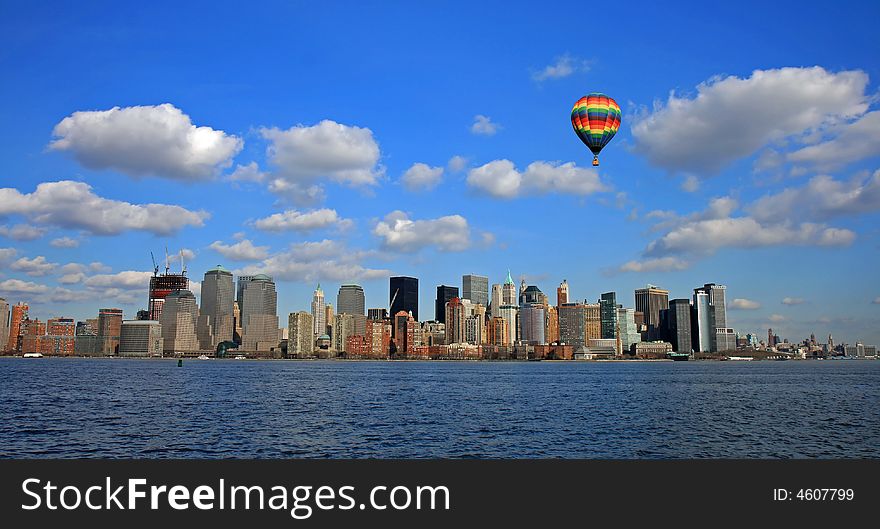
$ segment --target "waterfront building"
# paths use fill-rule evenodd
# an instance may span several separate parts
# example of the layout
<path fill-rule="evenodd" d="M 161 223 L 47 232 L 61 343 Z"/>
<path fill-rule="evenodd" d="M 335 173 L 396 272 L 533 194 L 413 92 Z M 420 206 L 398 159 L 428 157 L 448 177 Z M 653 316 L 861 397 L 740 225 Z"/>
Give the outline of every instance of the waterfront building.
<path fill-rule="evenodd" d="M 468 299 L 474 303 L 488 307 L 489 303 L 489 288 L 488 277 L 472 274 L 462 275 L 462 299 Z"/>
<path fill-rule="evenodd" d="M 344 352 L 346 343 L 349 337 L 357 334 L 355 321 L 356 315 L 344 313 L 335 314 L 333 328 L 334 332 L 332 336 L 332 349 L 338 354 Z M 362 314 L 360 318 L 365 318 Z"/>
<path fill-rule="evenodd" d="M 727 328 L 726 313 L 726 286 L 712 283 L 708 283 L 701 287 L 695 289 L 695 301 L 698 293 L 705 293 L 708 304 L 708 326 L 707 331 L 709 343 L 709 351 L 716 352 L 735 349 L 735 334 L 733 329 Z M 731 342 L 730 335 L 734 335 L 733 342 L 733 347 L 731 347 Z M 720 344 L 718 341 L 719 337 L 721 340 Z M 700 347 L 704 347 L 703 342 Z"/>
<path fill-rule="evenodd" d="M 203 349 L 214 350 L 221 342 L 233 340 L 235 329 L 234 304 L 234 282 L 232 273 L 219 264 L 205 272 L 201 287 L 200 330 L 200 344 Z"/>
<path fill-rule="evenodd" d="M 140 356 L 145 357 L 162 356 L 164 344 L 163 343 L 161 322 L 153 320 L 124 320 L 121 325 L 119 347 L 119 356 Z"/>
<path fill-rule="evenodd" d="M 571 345 L 576 351 L 585 346 L 587 338 L 586 333 L 586 305 L 578 303 L 562 303 L 558 309 L 560 343 Z"/>
<path fill-rule="evenodd" d="M 100 350 L 99 354 L 105 356 L 117 355 L 123 315 L 122 309 L 114 308 L 108 308 L 99 310 L 98 319 L 98 334 Z"/>
<path fill-rule="evenodd" d="M 8 334 L 8 338 L 6 344 L 6 350 L 13 352 L 21 352 L 21 328 L 22 322 L 28 318 L 28 314 L 29 308 L 28 304 L 21 302 L 17 302 L 11 309 Z"/>
<path fill-rule="evenodd" d="M 601 321 L 601 308 L 598 303 L 594 304 L 584 303 L 585 329 L 585 340 L 602 338 Z"/>
<path fill-rule="evenodd" d="M 499 315 L 491 318 L 488 325 L 488 333 L 487 344 L 494 346 L 508 346 L 512 345 L 510 338 L 509 321 Z"/>
<path fill-rule="evenodd" d="M 10 316 L 9 305 L 5 298 L 0 297 L 0 352 L 5 351 L 7 347 L 9 339 L 9 322 Z"/>
<path fill-rule="evenodd" d="M 324 294 L 319 283 L 313 293 L 313 298 L 311 304 L 311 313 L 313 324 L 313 333 L 312 342 L 317 339 L 318 336 L 325 334 L 327 324 Z"/>
<path fill-rule="evenodd" d="M 400 311 L 395 316 L 394 323 L 396 328 L 394 332 L 395 339 L 396 355 L 403 356 L 409 356 L 415 348 L 421 345 L 421 328 L 418 322 L 413 318 L 411 314 Z"/>
<path fill-rule="evenodd" d="M 692 317 L 690 300 L 686 299 L 674 299 L 669 302 L 669 309 L 664 309 L 666 312 L 666 319 L 667 339 L 672 345 L 674 351 L 688 353 L 692 352 L 692 346 L 693 342 L 691 325 Z"/>
<path fill-rule="evenodd" d="M 298 358 L 305 358 L 313 355 L 316 341 L 313 314 L 303 311 L 289 314 L 288 323 L 288 356 Z"/>
<path fill-rule="evenodd" d="M 75 321 L 71 318 L 65 318 L 54 318 L 47 320 L 46 329 L 46 336 L 44 339 L 44 344 L 41 348 L 43 353 L 48 355 L 63 356 L 72 356 L 75 351 Z"/>
<path fill-rule="evenodd" d="M 631 352 L 632 345 L 641 341 L 641 336 L 635 321 L 635 310 L 631 308 L 624 308 L 618 308 L 618 334 L 621 346 L 621 351 L 626 352 Z"/>
<path fill-rule="evenodd" d="M 731 351 L 736 349 L 736 335 L 734 329 L 725 327 L 715 329 L 714 340 L 716 348 L 716 352 L 724 352 Z"/>
<path fill-rule="evenodd" d="M 647 339 L 653 339 L 663 333 L 659 325 L 659 311 L 662 309 L 668 309 L 668 291 L 657 287 L 653 285 L 647 285 L 646 288 L 635 290 L 635 310 L 643 314 L 646 331 Z"/>
<path fill-rule="evenodd" d="M 509 305 L 505 304 L 500 306 L 499 311 L 499 316 L 503 318 L 507 322 L 506 327 L 508 331 L 507 345 L 512 345 L 516 343 L 518 338 L 518 307 L 515 305 Z"/>
<path fill-rule="evenodd" d="M 600 306 L 601 332 L 601 337 L 607 339 L 616 338 L 617 326 L 617 309 L 616 292 L 609 292 L 601 294 L 599 302 Z"/>
<path fill-rule="evenodd" d="M 671 343 L 664 341 L 650 341 L 646 342 L 639 342 L 632 345 L 631 351 L 634 356 L 641 359 L 658 359 L 665 358 L 667 354 L 673 350 Z"/>
<path fill-rule="evenodd" d="M 520 307 L 519 316 L 521 331 L 521 341 L 526 344 L 535 345 L 541 345 L 547 343 L 545 336 L 545 306 L 543 303 L 531 302 L 525 302 Z"/>
<path fill-rule="evenodd" d="M 390 322 L 386 320 L 367 320 L 367 335 L 365 336 L 367 349 L 366 356 L 370 358 L 379 359 L 388 358 L 392 336 L 392 326 Z"/>
<path fill-rule="evenodd" d="M 458 287 L 441 285 L 437 287 L 435 303 L 435 309 L 434 320 L 442 323 L 446 323 L 446 304 L 454 298 L 459 298 L 459 291 Z"/>
<path fill-rule="evenodd" d="M 708 352 L 712 350 L 712 340 L 711 336 L 713 332 L 710 317 L 711 311 L 708 294 L 701 289 L 695 289 L 693 297 L 692 318 L 692 330 L 693 350 L 699 352 Z"/>
<path fill-rule="evenodd" d="M 182 290 L 169 293 L 165 298 L 160 318 L 163 346 L 163 351 L 170 354 L 192 352 L 200 350 L 200 345 L 197 333 L 198 318 L 199 314 L 195 296 L 188 290 Z"/>
<path fill-rule="evenodd" d="M 412 313 L 414 319 L 419 320 L 418 304 L 419 290 L 418 279 L 413 277 L 401 276 L 390 277 L 389 284 L 389 296 L 390 314 L 396 314 L 401 311 Z"/>
<path fill-rule="evenodd" d="M 239 277 L 239 285 L 241 294 L 240 305 L 242 320 L 242 349 L 248 351 L 269 351 L 278 346 L 279 342 L 279 331 L 277 311 L 277 295 L 273 279 L 265 274 L 257 274 L 244 281 Z"/>
<path fill-rule="evenodd" d="M 445 343 L 446 345 L 466 342 L 465 335 L 465 321 L 467 316 L 465 307 L 460 298 L 455 297 L 445 304 L 445 316 L 444 320 L 445 326 Z"/>
<path fill-rule="evenodd" d="M 43 353 L 43 339 L 46 333 L 46 324 L 38 319 L 28 319 L 22 321 L 20 325 L 20 331 L 21 335 L 20 342 L 20 353 Z"/>
<path fill-rule="evenodd" d="M 552 344 L 559 341 L 559 331 L 558 310 L 557 306 L 551 305 L 545 306 L 547 313 L 546 322 L 545 339 L 547 343 Z"/>

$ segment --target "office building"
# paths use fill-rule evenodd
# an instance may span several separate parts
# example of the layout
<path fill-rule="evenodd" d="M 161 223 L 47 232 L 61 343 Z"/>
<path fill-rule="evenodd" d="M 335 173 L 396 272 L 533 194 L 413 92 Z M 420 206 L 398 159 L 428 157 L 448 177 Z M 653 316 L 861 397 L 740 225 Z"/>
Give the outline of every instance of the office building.
<path fill-rule="evenodd" d="M 170 273 L 170 269 L 166 260 L 165 274 L 159 275 L 157 266 L 154 270 L 154 275 L 150 278 L 148 302 L 148 318 L 159 322 L 166 297 L 171 293 L 188 289 L 188 279 L 183 271 L 178 274 Z"/>
<path fill-rule="evenodd" d="M 188 290 L 180 290 L 168 294 L 165 298 L 160 318 L 163 343 L 163 351 L 168 354 L 194 352 L 200 350 L 200 344 L 198 339 L 197 330 L 199 312 L 195 296 Z"/>
<path fill-rule="evenodd" d="M 288 325 L 288 347 L 287 354 L 289 357 L 304 358 L 312 356 L 315 348 L 316 337 L 314 333 L 315 329 L 313 314 L 303 311 L 289 314 Z"/>
<path fill-rule="evenodd" d="M 690 300 L 686 299 L 674 299 L 669 302 L 669 309 L 664 309 L 666 312 L 666 338 L 672 345 L 673 351 L 687 353 L 691 353 L 693 341 L 691 325 L 692 319 L 691 312 L 692 312 Z"/>
<path fill-rule="evenodd" d="M 569 302 L 569 286 L 567 280 L 563 280 L 557 289 L 557 301 L 556 306 L 558 307 Z"/>
<path fill-rule="evenodd" d="M 543 303 L 527 302 L 520 306 L 519 316 L 521 332 L 521 341 L 526 344 L 533 345 L 541 345 L 547 343 L 545 336 L 545 306 Z"/>
<path fill-rule="evenodd" d="M 9 321 L 10 317 L 9 304 L 4 298 L 0 297 L 0 352 L 5 351 L 9 340 Z"/>
<path fill-rule="evenodd" d="M 459 291 L 458 287 L 442 285 L 437 287 L 435 303 L 435 309 L 434 320 L 441 323 L 445 323 L 446 311 L 446 304 L 454 298 L 459 298 Z"/>
<path fill-rule="evenodd" d="M 26 303 L 18 302 L 11 309 L 9 324 L 8 337 L 6 344 L 6 350 L 13 352 L 21 352 L 21 346 L 20 339 L 22 322 L 28 318 L 29 307 Z"/>
<path fill-rule="evenodd" d="M 563 303 L 558 307 L 559 329 L 559 341 L 564 344 L 571 345 L 575 351 L 585 346 L 587 342 L 586 333 L 586 305 L 578 303 Z"/>
<path fill-rule="evenodd" d="M 366 322 L 365 299 L 364 290 L 360 285 L 352 284 L 345 284 L 340 287 L 338 292 L 336 310 L 337 314 L 349 314 L 354 316 L 355 327 L 354 334 L 364 335 Z M 342 348 L 338 349 L 341 353 Z M 342 346 L 344 348 L 344 341 Z"/>
<path fill-rule="evenodd" d="M 617 334 L 617 313 L 618 305 L 616 299 L 616 292 L 609 292 L 601 294 L 599 302 L 600 306 L 601 332 L 602 339 L 609 339 L 616 338 Z"/>
<path fill-rule="evenodd" d="M 618 310 L 618 325 L 619 331 L 618 336 L 620 341 L 622 353 L 631 351 L 632 345 L 641 341 L 641 336 L 635 321 L 635 310 L 631 308 L 626 308 L 620 307 Z"/>
<path fill-rule="evenodd" d="M 502 284 L 492 284 L 491 297 L 489 308 L 489 312 L 492 317 L 500 316 L 500 307 L 502 304 Z"/>
<path fill-rule="evenodd" d="M 239 278 L 239 286 L 241 295 L 240 304 L 240 309 L 242 320 L 242 349 L 246 351 L 269 351 L 278 346 L 280 341 L 277 311 L 277 297 L 274 280 L 265 274 L 257 274 L 244 281 L 242 277 Z"/>
<path fill-rule="evenodd" d="M 119 356 L 140 356 L 145 357 L 162 356 L 164 347 L 161 322 L 152 320 L 125 320 L 121 323 L 119 350 Z"/>
<path fill-rule="evenodd" d="M 390 314 L 396 314 L 401 311 L 411 313 L 414 319 L 418 321 L 419 317 L 418 305 L 419 289 L 418 279 L 413 277 L 400 276 L 390 277 L 389 286 L 389 296 Z"/>
<path fill-rule="evenodd" d="M 414 348 L 421 345 L 421 329 L 419 323 L 413 318 L 411 314 L 400 311 L 395 315 L 394 324 L 396 328 L 394 332 L 395 338 L 395 355 L 401 357 L 406 356 L 412 353 Z"/>
<path fill-rule="evenodd" d="M 470 300 L 475 304 L 479 304 L 485 307 L 489 307 L 489 283 L 488 277 L 470 274 L 462 275 L 462 298 Z"/>
<path fill-rule="evenodd" d="M 598 303 L 594 304 L 584 303 L 585 329 L 585 338 L 586 340 L 602 338 L 601 322 L 601 308 Z"/>
<path fill-rule="evenodd" d="M 388 319 L 388 313 L 387 309 L 383 308 L 370 308 L 367 312 L 367 320 L 375 320 L 375 321 Z"/>
<path fill-rule="evenodd" d="M 201 288 L 200 326 L 202 334 L 201 345 L 203 349 L 214 350 L 221 342 L 233 340 L 235 330 L 234 307 L 234 284 L 232 272 L 219 265 L 205 272 Z"/>
<path fill-rule="evenodd" d="M 117 355 L 123 315 L 122 309 L 114 308 L 107 309 L 100 309 L 98 317 L 98 340 L 100 349 L 99 354 L 107 356 Z"/>
<path fill-rule="evenodd" d="M 313 293 L 313 298 L 311 304 L 311 312 L 313 324 L 313 341 L 317 339 L 320 336 L 326 333 L 327 324 L 326 313 L 326 308 L 323 290 L 321 288 L 320 284 L 317 284 L 315 291 Z"/>
<path fill-rule="evenodd" d="M 364 314 L 358 315 L 343 313 L 335 314 L 334 321 L 334 332 L 332 336 L 333 350 L 338 354 L 344 352 L 346 343 L 349 337 L 355 335 L 364 336 L 356 332 L 357 327 L 356 318 L 360 317 L 365 326 L 366 320 Z"/>
<path fill-rule="evenodd" d="M 507 305 L 514 306 L 518 304 L 518 299 L 516 286 L 511 275 L 510 270 L 508 270 L 508 274 L 504 284 L 502 285 L 501 292 L 501 305 Z"/>
<path fill-rule="evenodd" d="M 455 297 L 445 304 L 445 344 L 466 343 L 465 332 L 465 321 L 467 316 L 465 307 L 460 298 Z"/>
<path fill-rule="evenodd" d="M 44 339 L 43 353 L 56 356 L 72 356 L 75 351 L 75 321 L 71 318 L 62 318 L 48 319 L 46 325 L 46 336 Z"/>
<path fill-rule="evenodd" d="M 646 334 L 648 340 L 652 340 L 663 333 L 659 325 L 659 311 L 663 309 L 668 309 L 668 291 L 652 285 L 647 285 L 647 287 L 635 290 L 635 310 L 642 313 L 644 318 L 644 325 L 647 327 Z"/>

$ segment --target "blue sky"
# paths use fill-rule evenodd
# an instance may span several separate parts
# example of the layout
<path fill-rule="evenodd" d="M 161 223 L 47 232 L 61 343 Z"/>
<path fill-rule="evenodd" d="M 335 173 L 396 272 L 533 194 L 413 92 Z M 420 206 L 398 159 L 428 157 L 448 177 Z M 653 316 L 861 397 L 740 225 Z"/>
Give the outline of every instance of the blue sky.
<path fill-rule="evenodd" d="M 835 9 L 848 15 L 829 17 L 827 2 L 726 5 L 633 3 L 616 7 L 600 21 L 580 3 L 549 4 L 543 11 L 512 2 L 421 6 L 392 2 L 223 4 L 78 5 L 5 2 L 0 27 L 0 266 L 0 297 L 29 301 L 36 317 L 92 317 L 102 306 L 121 306 L 131 316 L 146 303 L 145 279 L 151 268 L 149 252 L 185 249 L 191 278 L 218 263 L 238 271 L 271 273 L 279 285 L 279 314 L 307 309 L 315 282 L 321 281 L 332 302 L 340 282 L 363 283 L 369 306 L 386 305 L 388 274 L 419 276 L 423 319 L 431 317 L 436 284 L 459 284 L 463 273 L 479 273 L 501 283 L 508 269 L 551 294 L 567 278 L 574 297 L 595 300 L 603 291 L 616 290 L 620 301 L 632 307 L 632 290 L 651 282 L 682 298 L 707 281 L 727 284 L 731 323 L 737 330 L 764 333 L 769 325 L 790 339 L 833 332 L 838 340 L 880 342 L 880 283 L 875 279 L 880 235 L 880 135 L 878 6 L 862 1 Z M 593 170 L 590 154 L 570 129 L 569 114 L 574 101 L 593 90 L 610 94 L 623 108 L 623 125 Z"/>

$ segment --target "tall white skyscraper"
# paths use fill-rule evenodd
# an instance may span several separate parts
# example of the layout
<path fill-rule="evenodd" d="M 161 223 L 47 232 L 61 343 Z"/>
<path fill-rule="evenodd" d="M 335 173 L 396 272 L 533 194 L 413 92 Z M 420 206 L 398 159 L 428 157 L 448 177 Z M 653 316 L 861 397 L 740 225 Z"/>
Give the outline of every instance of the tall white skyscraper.
<path fill-rule="evenodd" d="M 326 333 L 326 328 L 327 324 L 326 317 L 326 310 L 324 294 L 319 283 L 313 294 L 313 299 L 311 305 L 311 310 L 313 321 L 313 333 L 315 339 L 320 336 Z"/>
<path fill-rule="evenodd" d="M 195 296 L 188 290 L 180 290 L 168 294 L 165 299 L 160 317 L 161 333 L 163 340 L 163 350 L 167 353 L 198 351 L 200 346 L 196 331 L 199 312 Z"/>
<path fill-rule="evenodd" d="M 272 347 L 277 347 L 280 341 L 277 311 L 277 295 L 273 279 L 265 274 L 258 274 L 245 279 L 239 276 L 239 285 L 240 297 L 239 301 L 242 324 L 242 349 L 248 351 L 269 351 Z"/>
<path fill-rule="evenodd" d="M 234 285 L 232 272 L 219 265 L 205 272 L 201 290 L 201 308 L 200 312 L 201 324 L 210 343 L 202 343 L 203 348 L 215 348 L 220 342 L 233 340 L 234 324 L 233 312 L 234 298 Z"/>

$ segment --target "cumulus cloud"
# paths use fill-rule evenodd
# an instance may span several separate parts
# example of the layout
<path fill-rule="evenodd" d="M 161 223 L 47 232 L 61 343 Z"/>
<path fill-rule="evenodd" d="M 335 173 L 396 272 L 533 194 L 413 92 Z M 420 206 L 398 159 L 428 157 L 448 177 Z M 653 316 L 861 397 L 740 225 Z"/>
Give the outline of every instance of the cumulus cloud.
<path fill-rule="evenodd" d="M 447 168 L 450 172 L 455 173 L 462 171 L 466 167 L 468 162 L 467 158 L 460 155 L 456 155 L 451 157 L 447 163 Z"/>
<path fill-rule="evenodd" d="M 0 236 L 6 237 L 18 241 L 28 241 L 37 239 L 43 236 L 47 231 L 47 229 L 26 224 L 17 224 L 12 226 L 0 226 Z"/>
<path fill-rule="evenodd" d="M 11 270 L 13 270 L 25 273 L 30 276 L 37 277 L 44 276 L 52 272 L 58 267 L 58 263 L 48 262 L 44 256 L 38 256 L 30 260 L 29 258 L 22 257 L 15 261 L 9 266 Z"/>
<path fill-rule="evenodd" d="M 772 314 L 768 317 L 768 321 L 772 322 L 773 323 L 778 323 L 786 321 L 786 317 L 782 315 L 778 314 Z"/>
<path fill-rule="evenodd" d="M 148 288 L 152 273 L 145 271 L 123 271 L 113 274 L 102 274 L 94 275 L 88 278 L 84 282 L 85 286 L 95 289 L 139 290 Z"/>
<path fill-rule="evenodd" d="M 341 242 L 329 240 L 304 242 L 291 245 L 287 250 L 270 256 L 260 263 L 248 266 L 235 273 L 242 275 L 249 275 L 263 273 L 271 276 L 277 280 L 290 281 L 314 281 L 325 280 L 342 282 L 386 278 L 391 274 L 390 270 L 369 268 L 363 265 L 362 261 L 369 257 L 368 253 L 349 248 Z"/>
<path fill-rule="evenodd" d="M 381 238 L 383 249 L 407 253 L 411 253 L 433 245 L 442 251 L 458 252 L 467 249 L 471 244 L 471 231 L 466 219 L 460 215 L 450 215 L 435 219 L 419 220 L 411 220 L 406 213 L 399 211 L 392 211 L 382 220 L 377 223 L 373 230 L 373 234 Z"/>
<path fill-rule="evenodd" d="M 194 251 L 188 248 L 182 248 L 176 252 L 172 253 L 168 255 L 168 259 L 169 263 L 173 263 L 180 262 L 181 258 L 185 262 L 191 261 L 195 258 L 196 254 Z"/>
<path fill-rule="evenodd" d="M 760 308 L 761 304 L 756 301 L 743 298 L 735 298 L 729 305 L 731 309 L 742 310 L 755 310 Z"/>
<path fill-rule="evenodd" d="M 797 305 L 805 303 L 805 301 L 803 298 L 793 297 L 786 297 L 782 300 L 782 304 L 791 306 L 792 305 Z"/>
<path fill-rule="evenodd" d="M 50 245 L 57 248 L 75 248 L 80 245 L 80 241 L 69 237 L 59 237 L 61 238 L 56 238 L 51 241 Z"/>
<path fill-rule="evenodd" d="M 15 258 L 17 254 L 17 250 L 14 248 L 0 248 L 0 264 L 5 264 L 9 262 Z"/>
<path fill-rule="evenodd" d="M 672 256 L 653 258 L 642 260 L 633 260 L 625 263 L 619 267 L 619 272 L 664 272 L 682 270 L 688 268 L 689 264 L 688 262 Z"/>
<path fill-rule="evenodd" d="M 472 134 L 491 136 L 497 133 L 501 126 L 494 122 L 492 122 L 490 117 L 479 114 L 474 117 L 474 121 L 471 127 Z"/>
<path fill-rule="evenodd" d="M 542 81 L 550 79 L 558 79 L 567 77 L 576 72 L 585 72 L 589 70 L 589 62 L 574 57 L 568 54 L 566 54 L 556 58 L 554 63 L 546 66 L 539 71 L 533 72 L 532 77 L 535 81 Z"/>
<path fill-rule="evenodd" d="M 538 161 L 531 163 L 523 174 L 519 172 L 511 161 L 503 159 L 493 161 L 470 170 L 467 177 L 468 186 L 493 197 L 509 199 L 528 194 L 539 194 L 554 193 L 584 195 L 611 190 L 601 181 L 597 170 L 578 167 L 574 162 L 565 163 Z"/>
<path fill-rule="evenodd" d="M 866 114 L 859 119 L 841 127 L 834 138 L 817 144 L 807 146 L 788 154 L 787 158 L 790 162 L 811 164 L 823 169 L 835 169 L 860 160 L 875 156 L 880 155 L 880 111 L 874 111 Z"/>
<path fill-rule="evenodd" d="M 269 187 L 272 192 L 286 197 L 297 203 L 308 203 L 323 199 L 323 190 L 317 182 L 324 180 L 354 187 L 366 187 L 376 185 L 384 174 L 384 168 L 379 165 L 380 148 L 369 128 L 345 125 L 329 120 L 324 120 L 313 126 L 297 125 L 286 130 L 275 128 L 260 128 L 261 136 L 270 142 L 267 148 L 267 157 L 276 170 Z"/>
<path fill-rule="evenodd" d="M 17 279 L 8 279 L 0 282 L 0 292 L 8 294 L 36 294 L 48 292 L 50 290 L 47 286 L 28 281 L 24 281 Z"/>
<path fill-rule="evenodd" d="M 442 180 L 444 169 L 441 167 L 432 167 L 422 163 L 415 163 L 403 173 L 401 180 L 406 188 L 411 191 L 426 191 L 435 188 Z"/>
<path fill-rule="evenodd" d="M 246 165 L 237 165 L 234 171 L 226 177 L 228 180 L 233 181 L 254 182 L 259 183 L 266 181 L 269 175 L 267 173 L 260 170 L 256 162 L 251 162 Z"/>
<path fill-rule="evenodd" d="M 235 261 L 252 261 L 264 259 L 269 255 L 269 246 L 255 246 L 249 239 L 244 239 L 239 242 L 227 245 L 220 241 L 213 242 L 209 247 L 228 259 Z"/>
<path fill-rule="evenodd" d="M 753 217 L 763 221 L 781 221 L 787 219 L 827 220 L 835 217 L 880 211 L 880 169 L 867 178 L 854 178 L 849 181 L 842 181 L 826 175 L 815 176 L 804 186 L 785 189 L 777 193 L 764 196 L 748 208 Z"/>
<path fill-rule="evenodd" d="M 114 235 L 130 230 L 146 231 L 159 235 L 171 235 L 186 226 L 202 226 L 209 215 L 203 211 L 191 211 L 179 206 L 162 204 L 132 204 L 127 202 L 108 199 L 96 195 L 88 184 L 74 181 L 42 182 L 33 193 L 22 193 L 14 188 L 0 188 L 0 215 L 21 215 L 29 218 L 34 223 L 61 227 L 67 229 L 80 229 L 98 235 Z"/>
<path fill-rule="evenodd" d="M 324 228 L 333 227 L 344 229 L 352 225 L 352 220 L 341 218 L 334 209 L 323 208 L 311 211 L 303 212 L 293 209 L 271 215 L 254 221 L 254 227 L 266 231 L 292 231 L 305 232 Z"/>
<path fill-rule="evenodd" d="M 734 76 L 713 78 L 699 85 L 695 97 L 679 97 L 672 93 L 665 104 L 659 103 L 651 110 L 636 118 L 632 126 L 635 152 L 645 156 L 652 165 L 672 171 L 707 176 L 717 172 L 734 160 L 751 155 L 771 143 L 795 136 L 803 136 L 842 121 L 860 116 L 868 109 L 869 99 L 865 92 L 868 82 L 867 74 L 858 70 L 833 73 L 820 67 L 755 70 L 748 79 Z"/>
<path fill-rule="evenodd" d="M 157 176 L 180 180 L 197 180 L 211 178 L 221 169 L 229 166 L 233 157 L 241 150 L 243 143 L 241 139 L 210 127 L 194 125 L 188 115 L 168 103 L 154 106 L 115 107 L 104 111 L 79 111 L 65 118 L 54 127 L 53 135 L 57 138 L 50 143 L 50 149 L 69 153 L 81 164 L 92 169 L 113 169 L 132 176 Z"/>

